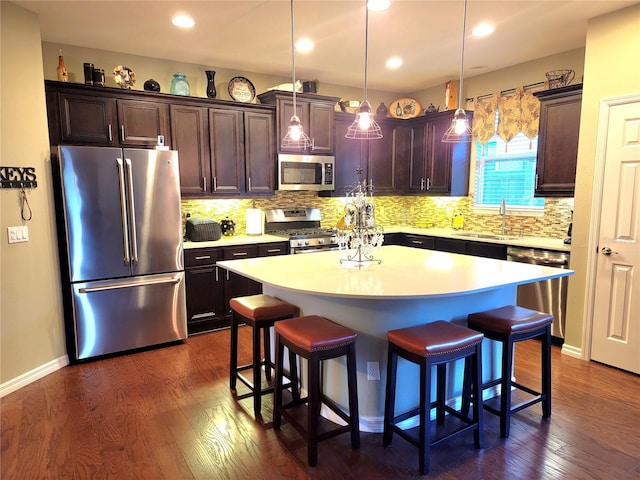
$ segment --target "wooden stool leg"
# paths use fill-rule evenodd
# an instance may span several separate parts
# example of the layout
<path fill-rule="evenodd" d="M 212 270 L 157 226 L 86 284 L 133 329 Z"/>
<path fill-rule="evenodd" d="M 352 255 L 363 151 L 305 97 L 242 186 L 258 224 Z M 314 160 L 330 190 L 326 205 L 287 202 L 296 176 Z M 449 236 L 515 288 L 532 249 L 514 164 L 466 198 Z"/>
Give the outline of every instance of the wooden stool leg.
<path fill-rule="evenodd" d="M 542 384 L 542 394 L 544 398 L 542 402 L 543 418 L 547 418 L 551 416 L 551 335 L 551 327 L 547 325 L 541 344 L 542 356 L 541 360 L 542 370 L 541 374 Z"/>
<path fill-rule="evenodd" d="M 397 372 L 397 355 L 395 352 L 393 345 L 389 345 L 388 348 L 387 375 L 386 386 L 384 419 L 383 432 L 383 447 L 387 447 L 391 445 L 393 432 L 391 426 L 395 413 L 396 374 Z"/>
<path fill-rule="evenodd" d="M 474 356 L 472 355 L 469 363 L 472 376 L 474 402 L 473 411 L 473 419 L 474 423 L 477 423 L 477 428 L 474 432 L 474 444 L 477 449 L 483 448 L 484 442 L 483 402 L 482 377 L 482 343 L 479 343 L 476 347 Z M 468 361 L 469 357 L 464 360 Z"/>
<path fill-rule="evenodd" d="M 291 387 L 291 392 L 293 401 L 297 401 L 300 400 L 300 390 L 298 377 L 297 370 L 297 359 L 295 353 L 289 349 L 288 351 L 289 355 L 289 374 Z"/>
<path fill-rule="evenodd" d="M 270 328 L 271 327 L 267 326 L 262 329 L 263 333 L 263 340 L 264 362 L 266 380 L 270 382 L 272 381 L 272 367 L 270 343 Z"/>
<path fill-rule="evenodd" d="M 234 390 L 236 389 L 237 373 L 237 366 L 238 362 L 237 358 L 238 352 L 238 320 L 234 312 L 231 317 L 230 336 L 230 368 L 229 366 L 230 376 L 229 378 L 230 382 L 230 389 Z"/>
<path fill-rule="evenodd" d="M 466 357 L 464 361 L 463 385 L 462 390 L 461 404 L 461 408 L 460 412 L 464 415 L 468 415 L 472 399 L 472 395 L 473 382 L 476 380 L 473 380 L 473 369 L 471 359 L 470 357 Z"/>
<path fill-rule="evenodd" d="M 425 359 L 420 363 L 420 410 L 419 417 L 420 421 L 419 432 L 419 470 L 421 475 L 428 475 L 430 468 L 430 449 L 431 445 L 430 426 L 431 385 L 432 378 L 431 371 L 431 363 Z"/>
<path fill-rule="evenodd" d="M 276 333 L 275 338 L 275 377 L 273 415 L 273 424 L 275 429 L 279 429 L 281 425 L 281 408 L 283 403 L 282 398 L 283 372 L 283 366 L 284 346 L 280 340 L 280 336 Z"/>
<path fill-rule="evenodd" d="M 445 412 L 444 407 L 446 400 L 446 364 L 440 364 L 435 368 L 437 368 L 436 391 L 436 424 L 440 425 L 444 424 L 445 416 Z"/>
<path fill-rule="evenodd" d="M 253 396 L 254 412 L 257 417 L 260 413 L 261 409 L 261 388 L 262 384 L 261 377 L 261 350 L 260 339 L 261 341 L 260 329 L 255 323 L 252 327 L 253 331 L 252 336 L 253 364 Z"/>
<path fill-rule="evenodd" d="M 511 385 L 513 357 L 514 344 L 510 337 L 503 342 L 502 369 L 500 419 L 500 434 L 502 438 L 508 438 L 510 429 L 511 407 Z"/>
<path fill-rule="evenodd" d="M 357 387 L 356 364 L 356 359 L 355 342 L 349 346 L 349 350 L 347 356 L 348 385 L 349 397 L 349 411 L 351 431 L 350 430 L 352 449 L 359 449 L 360 445 L 359 420 Z"/>
<path fill-rule="evenodd" d="M 308 363 L 308 379 L 309 385 L 307 431 L 308 455 L 308 462 L 309 466 L 317 466 L 318 434 L 318 419 L 320 415 L 320 361 L 314 353 L 311 353 Z"/>

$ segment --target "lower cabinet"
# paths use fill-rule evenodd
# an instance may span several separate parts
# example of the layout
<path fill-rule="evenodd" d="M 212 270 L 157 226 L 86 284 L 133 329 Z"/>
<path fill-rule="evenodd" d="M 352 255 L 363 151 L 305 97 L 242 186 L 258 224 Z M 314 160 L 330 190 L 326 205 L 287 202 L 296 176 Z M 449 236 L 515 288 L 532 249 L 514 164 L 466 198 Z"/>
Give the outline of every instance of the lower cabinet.
<path fill-rule="evenodd" d="M 507 256 L 507 245 L 494 243 L 440 237 L 436 237 L 412 234 L 392 233 L 385 236 L 385 244 L 398 245 L 402 245 L 417 248 L 428 249 L 452 253 L 456 253 L 502 260 L 506 260 Z M 388 235 L 392 236 L 388 240 Z"/>
<path fill-rule="evenodd" d="M 288 254 L 288 242 L 278 242 L 266 244 L 200 248 L 185 250 L 185 271 L 187 314 L 187 325 L 189 335 L 229 327 L 231 312 L 229 305 L 229 300 L 234 297 L 257 294 L 262 292 L 261 284 L 223 269 L 217 266 L 217 261 L 266 256 Z"/>

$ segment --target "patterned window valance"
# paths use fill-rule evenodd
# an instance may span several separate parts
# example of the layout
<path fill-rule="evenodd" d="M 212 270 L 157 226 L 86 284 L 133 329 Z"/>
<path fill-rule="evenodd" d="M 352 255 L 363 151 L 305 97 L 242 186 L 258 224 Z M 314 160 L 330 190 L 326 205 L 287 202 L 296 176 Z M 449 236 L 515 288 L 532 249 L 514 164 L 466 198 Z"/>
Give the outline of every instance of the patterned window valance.
<path fill-rule="evenodd" d="M 501 95 L 494 93 L 486 100 L 480 100 L 477 96 L 474 101 L 473 136 L 483 146 L 497 133 L 506 144 L 513 139 L 520 131 L 530 139 L 534 139 L 538 134 L 539 114 L 539 101 L 530 93 L 525 91 L 525 87 L 518 87 L 511 96 Z M 498 111 L 498 122 L 496 128 L 496 111 Z"/>

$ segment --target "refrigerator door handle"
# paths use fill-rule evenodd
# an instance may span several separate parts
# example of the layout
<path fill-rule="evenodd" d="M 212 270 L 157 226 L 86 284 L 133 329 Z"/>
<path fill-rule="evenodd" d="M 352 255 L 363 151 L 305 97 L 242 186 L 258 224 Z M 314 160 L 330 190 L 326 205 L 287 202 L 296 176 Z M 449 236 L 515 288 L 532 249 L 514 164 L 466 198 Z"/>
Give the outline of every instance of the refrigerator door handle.
<path fill-rule="evenodd" d="M 84 294 L 125 288 L 140 287 L 163 284 L 176 284 L 180 282 L 180 275 L 170 276 L 171 277 L 156 278 L 152 280 L 142 281 L 127 281 L 112 283 L 106 285 L 90 287 L 85 287 L 78 289 L 78 292 Z"/>
<path fill-rule="evenodd" d="M 130 249 L 129 242 L 126 208 L 126 199 L 123 162 L 122 158 L 117 158 L 116 162 L 118 170 L 118 176 L 120 196 L 120 204 L 123 247 L 123 260 L 125 265 L 129 265 L 131 260 L 129 253 Z"/>
<path fill-rule="evenodd" d="M 127 158 L 125 160 L 125 169 L 127 180 L 129 196 L 128 195 L 129 203 L 128 208 L 129 214 L 130 236 L 132 259 L 133 265 L 137 264 L 139 259 L 138 254 L 137 242 L 136 221 L 134 196 L 131 159 Z"/>

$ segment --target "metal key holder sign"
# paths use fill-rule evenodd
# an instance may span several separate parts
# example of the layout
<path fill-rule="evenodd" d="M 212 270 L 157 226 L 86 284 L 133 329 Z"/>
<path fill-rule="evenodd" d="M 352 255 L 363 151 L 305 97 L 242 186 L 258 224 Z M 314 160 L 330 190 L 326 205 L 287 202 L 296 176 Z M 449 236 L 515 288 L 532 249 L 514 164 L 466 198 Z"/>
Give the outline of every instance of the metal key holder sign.
<path fill-rule="evenodd" d="M 35 167 L 18 167 L 0 166 L 0 188 L 17 188 L 21 189 L 28 188 L 33 188 L 37 187 L 37 179 L 35 171 Z"/>

